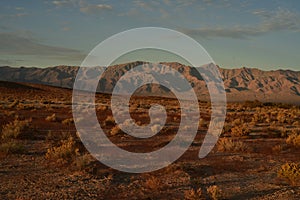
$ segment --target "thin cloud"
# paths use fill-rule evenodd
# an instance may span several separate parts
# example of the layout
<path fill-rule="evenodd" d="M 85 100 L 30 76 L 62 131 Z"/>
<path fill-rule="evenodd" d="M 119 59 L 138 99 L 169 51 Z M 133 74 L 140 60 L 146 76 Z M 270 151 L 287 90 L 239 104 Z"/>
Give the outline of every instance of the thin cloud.
<path fill-rule="evenodd" d="M 6 20 L 10 18 L 18 18 L 30 15 L 27 13 L 15 13 L 13 14 L 0 14 L 0 19 Z"/>
<path fill-rule="evenodd" d="M 113 9 L 112 5 L 106 4 L 91 4 L 84 0 L 55 0 L 51 2 L 54 5 L 58 8 L 65 7 L 71 7 L 78 8 L 80 12 L 88 14 L 96 14 L 102 11 L 107 10 L 111 10 Z"/>
<path fill-rule="evenodd" d="M 104 10 L 112 10 L 113 7 L 110 5 L 106 4 L 102 4 L 92 5 L 90 4 L 83 7 L 80 7 L 80 11 L 87 14 L 95 14 L 100 12 Z"/>
<path fill-rule="evenodd" d="M 80 51 L 72 49 L 61 47 L 52 46 L 48 45 L 42 44 L 33 39 L 29 37 L 25 37 L 18 35 L 14 33 L 6 33 L 2 32 L 1 34 L 0 32 L 0 54 L 5 55 L 22 55 L 35 56 L 56 57 L 62 59 L 82 59 L 84 56 Z"/>
<path fill-rule="evenodd" d="M 144 10 L 153 11 L 159 7 L 160 5 L 160 3 L 159 2 L 151 1 L 147 1 L 149 2 L 138 0 L 137 0 L 133 1 L 133 2 L 136 7 L 144 9 Z"/>
<path fill-rule="evenodd" d="M 15 7 L 15 10 L 24 10 L 24 8 L 22 7 Z"/>
<path fill-rule="evenodd" d="M 273 12 L 269 12 L 264 10 L 257 10 L 252 12 L 252 14 L 261 18 L 261 22 L 257 25 L 251 26 L 247 26 L 223 27 L 205 27 L 197 29 L 183 29 L 182 31 L 187 34 L 199 36 L 208 38 L 217 37 L 223 37 L 236 39 L 244 39 L 255 36 L 266 34 L 270 32 L 279 31 L 299 31 L 300 29 L 299 17 L 297 14 L 285 9 L 279 9 Z"/>
<path fill-rule="evenodd" d="M 80 2 L 81 1 L 75 0 L 55 0 L 51 2 L 53 3 L 52 4 L 58 7 L 70 6 L 74 6 Z"/>
<path fill-rule="evenodd" d="M 264 13 L 260 13 L 259 16 L 262 16 L 264 20 L 263 19 L 262 28 L 263 28 L 268 31 L 272 31 L 289 30 L 299 30 L 300 26 L 299 20 L 300 20 L 298 15 L 297 14 L 285 9 L 280 9 L 276 12 L 269 12 L 265 11 Z"/>
<path fill-rule="evenodd" d="M 249 37 L 250 36 L 257 36 L 263 34 L 264 32 L 252 27 L 239 27 L 237 26 L 232 28 L 214 27 L 207 27 L 196 29 L 183 29 L 182 31 L 187 34 L 190 35 L 195 35 L 207 38 L 218 37 L 223 37 L 237 39 L 245 39 Z"/>

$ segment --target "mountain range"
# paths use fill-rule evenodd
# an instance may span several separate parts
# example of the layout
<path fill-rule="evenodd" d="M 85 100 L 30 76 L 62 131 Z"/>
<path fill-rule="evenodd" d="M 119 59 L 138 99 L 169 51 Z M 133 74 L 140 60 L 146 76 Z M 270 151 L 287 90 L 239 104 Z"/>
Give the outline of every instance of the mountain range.
<path fill-rule="evenodd" d="M 253 68 L 225 69 L 217 67 L 223 79 L 227 98 L 228 101 L 252 101 L 257 100 L 263 102 L 272 102 L 293 103 L 300 104 L 300 71 L 283 70 L 265 71 L 259 69 Z M 67 88 L 72 88 L 79 68 L 78 66 L 58 66 L 45 68 L 25 67 L 15 68 L 7 66 L 0 67 L 0 81 L 21 82 L 25 82 L 43 84 Z M 116 65 L 106 68 L 100 81 L 98 87 L 102 92 L 111 92 L 119 79 L 128 71 L 137 66 L 146 64 L 146 62 L 138 61 L 134 62 Z M 208 91 L 205 82 L 196 69 L 176 62 L 170 62 L 161 64 L 169 66 L 181 73 L 190 83 L 200 98 L 201 99 L 205 100 L 209 99 Z M 144 94 L 150 93 L 153 94 L 159 94 L 163 93 L 167 95 L 169 91 L 165 88 L 158 85 L 147 85 L 139 88 L 139 93 Z M 96 75 L 105 68 L 99 67 L 97 68 L 92 68 L 90 73 Z M 136 77 L 132 77 L 128 82 L 135 81 Z"/>

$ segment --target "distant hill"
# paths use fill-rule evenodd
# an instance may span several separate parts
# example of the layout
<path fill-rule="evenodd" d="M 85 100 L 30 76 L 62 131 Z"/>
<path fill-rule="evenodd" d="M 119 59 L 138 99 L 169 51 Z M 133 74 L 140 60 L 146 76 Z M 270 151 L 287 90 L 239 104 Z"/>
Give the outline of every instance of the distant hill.
<path fill-rule="evenodd" d="M 294 103 L 300 104 L 300 72 L 288 70 L 264 71 L 253 68 L 225 69 L 219 68 L 220 72 L 223 78 L 226 90 L 228 101 L 235 101 L 258 100 L 264 102 L 271 102 Z M 78 71 L 79 67 L 75 66 L 59 66 L 44 68 L 28 68 L 24 67 L 18 68 L 14 68 L 7 66 L 0 67 L 0 80 L 4 81 L 19 82 L 25 82 L 43 84 L 68 88 L 72 88 Z M 105 81 L 101 81 L 99 85 L 101 92 L 111 92 L 119 78 L 129 70 L 139 65 L 146 64 L 143 62 L 137 61 L 135 62 L 111 66 L 103 74 Z M 202 78 L 196 70 L 190 67 L 173 62 L 174 63 L 162 63 L 175 69 L 185 76 L 187 80 L 191 83 L 194 89 L 203 100 L 207 100 L 209 97 L 206 85 Z M 141 94 L 153 93 L 151 94 L 160 94 L 163 92 L 166 96 L 169 91 L 158 86 L 153 86 L 149 90 L 149 86 L 145 86 L 138 89 Z M 97 74 L 97 71 L 91 71 L 92 74 Z M 130 81 L 137 81 L 135 80 L 127 80 Z M 131 79 L 137 78 L 136 76 Z"/>

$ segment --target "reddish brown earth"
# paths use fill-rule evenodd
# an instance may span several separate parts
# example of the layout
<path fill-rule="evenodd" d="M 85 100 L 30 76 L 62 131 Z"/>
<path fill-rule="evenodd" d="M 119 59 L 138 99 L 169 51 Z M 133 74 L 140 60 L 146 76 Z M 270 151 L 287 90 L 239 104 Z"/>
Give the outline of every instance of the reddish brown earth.
<path fill-rule="evenodd" d="M 263 115 L 261 108 L 251 105 L 240 103 L 228 103 L 228 110 L 224 132 L 222 137 L 230 137 L 243 142 L 247 147 L 247 151 L 227 152 L 219 151 L 217 147 L 205 158 L 201 160 L 197 157 L 203 138 L 207 130 L 207 123 L 210 117 L 210 103 L 200 102 L 201 117 L 205 120 L 199 127 L 197 136 L 187 152 L 173 164 L 163 169 L 154 172 L 142 174 L 133 174 L 116 171 L 89 157 L 89 162 L 80 168 L 75 164 L 77 157 L 67 163 L 59 163 L 54 160 L 50 160 L 45 157 L 47 151 L 50 147 L 58 145 L 60 141 L 69 135 L 74 137 L 81 155 L 89 155 L 76 135 L 76 130 L 74 124 L 65 124 L 61 121 L 72 118 L 71 101 L 72 90 L 34 84 L 0 82 L 0 132 L 5 124 L 13 121 L 17 116 L 19 120 L 30 119 L 29 128 L 25 130 L 17 141 L 24 146 L 23 151 L 18 153 L 0 153 L 0 199 L 183 199 L 187 198 L 186 192 L 192 189 L 202 189 L 202 200 L 211 198 L 207 191 L 208 186 L 216 185 L 221 191 L 221 199 L 300 199 L 300 185 L 292 185 L 284 179 L 278 177 L 277 173 L 281 166 L 287 162 L 299 162 L 300 154 L 300 149 L 286 145 L 286 136 L 279 136 L 274 133 L 284 126 L 288 133 L 293 130 L 299 129 L 300 125 L 293 122 L 300 121 L 300 112 L 299 107 L 273 105 L 264 109 L 280 113 L 284 113 L 286 118 L 282 123 L 275 120 L 275 125 L 270 128 L 272 122 L 266 123 L 263 119 L 255 124 L 250 125 L 251 118 L 256 114 Z M 111 113 L 109 108 L 110 96 L 98 94 L 96 99 L 98 119 L 102 127 L 107 130 L 107 135 L 114 143 L 127 150 L 137 152 L 147 152 L 163 147 L 176 133 L 179 123 L 180 116 L 178 103 L 175 99 L 157 98 L 132 98 L 131 102 L 134 108 L 130 115 L 144 125 L 150 122 L 147 113 L 147 107 L 153 103 L 161 103 L 166 106 L 168 113 L 168 118 L 166 126 L 160 134 L 142 142 L 122 133 L 115 135 L 110 135 L 110 131 L 114 126 L 114 122 L 106 123 L 106 119 Z M 240 137 L 231 137 L 226 127 L 234 123 L 235 119 L 242 119 L 249 125 L 251 134 Z M 55 113 L 56 117 L 52 122 L 45 119 Z M 283 149 L 276 151 L 272 148 L 277 145 L 283 145 Z M 296 113 L 294 117 L 288 117 L 291 112 Z"/>

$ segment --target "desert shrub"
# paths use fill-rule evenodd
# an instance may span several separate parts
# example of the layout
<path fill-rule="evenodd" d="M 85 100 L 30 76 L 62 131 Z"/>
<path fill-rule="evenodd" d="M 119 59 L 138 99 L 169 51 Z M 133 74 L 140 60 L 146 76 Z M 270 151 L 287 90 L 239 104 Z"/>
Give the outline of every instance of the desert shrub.
<path fill-rule="evenodd" d="M 228 123 L 224 123 L 223 130 L 222 129 L 222 134 L 226 134 L 230 131 L 231 127 L 232 126 Z"/>
<path fill-rule="evenodd" d="M 62 121 L 63 126 L 64 125 L 70 125 L 74 124 L 74 122 L 73 118 L 69 118 Z"/>
<path fill-rule="evenodd" d="M 239 141 L 235 141 L 231 139 L 225 138 L 221 138 L 218 142 L 217 146 L 217 150 L 221 152 L 243 152 L 248 150 L 247 146 L 243 142 Z"/>
<path fill-rule="evenodd" d="M 285 114 L 286 113 L 280 112 L 279 112 L 277 116 L 277 121 L 281 123 L 285 123 L 286 122 L 286 118 L 287 118 Z"/>
<path fill-rule="evenodd" d="M 292 125 L 297 127 L 300 126 L 300 122 L 299 121 L 295 121 L 295 123 L 294 121 Z"/>
<path fill-rule="evenodd" d="M 0 152 L 3 153 L 7 154 L 14 153 L 21 153 L 25 150 L 24 147 L 24 146 L 20 141 L 16 140 L 18 138 L 23 134 L 25 130 L 29 128 L 29 124 L 30 120 L 19 120 L 17 117 L 15 120 L 3 126 L 1 135 L 0 148 Z"/>
<path fill-rule="evenodd" d="M 77 157 L 76 158 L 74 161 L 75 167 L 79 170 L 81 170 L 85 168 L 90 165 L 90 164 L 92 160 L 91 155 L 89 154 L 85 154 Z"/>
<path fill-rule="evenodd" d="M 20 143 L 14 140 L 10 140 L 0 144 L 0 152 L 7 154 L 14 153 L 22 153 L 24 150 L 24 146 Z"/>
<path fill-rule="evenodd" d="M 157 190 L 160 186 L 161 182 L 160 179 L 153 176 L 151 176 L 148 178 L 147 179 L 144 184 L 145 187 L 151 190 Z"/>
<path fill-rule="evenodd" d="M 237 119 L 236 119 L 232 122 L 233 126 L 239 126 L 243 124 L 244 122 L 239 118 Z"/>
<path fill-rule="evenodd" d="M 5 116 L 6 115 L 8 117 L 15 115 L 17 113 L 14 111 L 3 110 L 5 111 L 3 112 Z"/>
<path fill-rule="evenodd" d="M 184 199 L 187 200 L 199 200 L 204 198 L 201 198 L 202 194 L 202 192 L 201 188 L 200 188 L 196 190 L 194 189 L 186 190 L 184 193 Z"/>
<path fill-rule="evenodd" d="M 28 129 L 30 120 L 20 120 L 16 118 L 14 121 L 7 124 L 3 126 L 1 136 L 2 140 L 15 139 L 19 137 L 21 133 L 27 129 Z"/>
<path fill-rule="evenodd" d="M 201 118 L 200 117 L 199 123 L 199 127 L 207 127 L 207 121 L 205 119 Z M 174 121 L 176 121 L 175 119 Z"/>
<path fill-rule="evenodd" d="M 60 146 L 54 147 L 48 149 L 46 155 L 46 159 L 52 160 L 56 160 L 59 163 L 69 163 L 75 159 L 79 154 L 79 150 L 80 149 L 76 148 L 76 143 L 74 139 L 70 136 L 67 140 L 62 140 Z"/>
<path fill-rule="evenodd" d="M 272 151 L 276 153 L 278 153 L 284 150 L 284 146 L 280 144 L 277 145 L 276 144 L 273 148 L 272 146 Z"/>
<path fill-rule="evenodd" d="M 108 116 L 105 120 L 105 124 L 106 126 L 113 125 L 115 124 L 115 120 L 114 120 L 113 116 Z"/>
<path fill-rule="evenodd" d="M 57 120 L 56 115 L 55 113 L 51 115 L 46 117 L 45 120 L 51 122 L 55 122 Z"/>
<path fill-rule="evenodd" d="M 276 121 L 273 121 L 269 123 L 269 126 L 272 128 L 276 128 L 277 126 L 277 125 Z"/>
<path fill-rule="evenodd" d="M 291 185 L 296 185 L 300 180 L 300 165 L 295 163 L 287 163 L 283 165 L 282 165 L 278 172 L 278 177 L 286 179 Z"/>
<path fill-rule="evenodd" d="M 158 133 L 160 131 L 161 127 L 162 126 L 158 124 L 154 124 L 151 128 L 151 131 L 154 133 Z"/>
<path fill-rule="evenodd" d="M 122 132 L 119 126 L 117 125 L 115 126 L 114 126 L 110 132 L 111 135 L 114 136 L 119 134 L 122 133 Z"/>
<path fill-rule="evenodd" d="M 15 107 L 19 110 L 30 110 L 35 109 L 35 105 L 34 104 L 30 104 L 26 103 L 27 104 L 21 103 L 20 103 Z"/>
<path fill-rule="evenodd" d="M 104 111 L 108 110 L 108 107 L 105 105 L 101 105 L 97 107 L 97 111 Z"/>
<path fill-rule="evenodd" d="M 16 100 L 7 106 L 9 107 L 7 108 L 11 109 L 16 107 L 17 105 L 18 107 L 19 101 L 20 100 Z"/>
<path fill-rule="evenodd" d="M 104 177 L 104 178 L 100 180 L 102 184 L 106 187 L 108 187 L 110 184 L 111 186 L 111 184 L 113 180 L 113 176 L 114 175 L 110 174 Z"/>
<path fill-rule="evenodd" d="M 62 140 L 66 140 L 70 137 L 72 136 L 70 132 L 66 131 L 60 132 L 61 133 L 53 132 L 50 130 L 49 130 L 45 139 L 48 142 L 53 143 L 60 144 Z"/>
<path fill-rule="evenodd" d="M 286 143 L 290 145 L 292 145 L 296 147 L 300 147 L 300 134 L 298 134 L 298 133 L 294 131 L 292 134 L 290 134 L 286 140 Z"/>
<path fill-rule="evenodd" d="M 280 127 L 279 129 L 280 135 L 280 137 L 285 138 L 287 136 L 288 132 L 287 128 L 283 127 Z"/>
<path fill-rule="evenodd" d="M 231 129 L 231 136 L 236 137 L 246 136 L 249 135 L 250 131 L 246 124 L 241 124 L 243 125 L 235 126 L 232 128 Z"/>
<path fill-rule="evenodd" d="M 211 199 L 216 200 L 221 199 L 222 197 L 222 192 L 218 186 L 214 185 L 211 186 L 210 185 L 207 189 L 207 192 L 209 195 Z"/>

